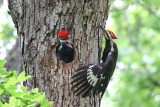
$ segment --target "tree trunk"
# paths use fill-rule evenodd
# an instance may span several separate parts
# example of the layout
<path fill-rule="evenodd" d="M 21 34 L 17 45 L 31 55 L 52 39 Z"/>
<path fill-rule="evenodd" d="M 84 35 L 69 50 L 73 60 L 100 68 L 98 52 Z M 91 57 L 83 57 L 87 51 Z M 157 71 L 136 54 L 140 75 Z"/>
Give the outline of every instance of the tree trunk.
<path fill-rule="evenodd" d="M 29 90 L 31 90 L 36 87 L 41 91 L 45 92 L 46 96 L 50 101 L 54 101 L 54 107 L 71 107 L 75 106 L 88 107 L 99 107 L 99 97 L 93 98 L 81 98 L 74 95 L 71 90 L 70 79 L 71 76 L 76 69 L 84 65 L 91 63 L 98 63 L 100 60 L 102 40 L 102 32 L 99 28 L 99 25 L 104 25 L 108 15 L 108 0 L 40 0 L 9 0 L 9 5 L 10 13 L 17 29 L 19 37 L 20 43 L 20 47 L 25 71 L 27 75 L 32 75 L 33 77 L 25 82 Z M 74 60 L 70 63 L 66 64 L 56 58 L 55 50 L 58 43 L 58 39 L 57 34 L 63 29 L 68 31 L 70 35 L 71 41 L 73 41 L 73 46 L 75 50 L 75 56 Z"/>

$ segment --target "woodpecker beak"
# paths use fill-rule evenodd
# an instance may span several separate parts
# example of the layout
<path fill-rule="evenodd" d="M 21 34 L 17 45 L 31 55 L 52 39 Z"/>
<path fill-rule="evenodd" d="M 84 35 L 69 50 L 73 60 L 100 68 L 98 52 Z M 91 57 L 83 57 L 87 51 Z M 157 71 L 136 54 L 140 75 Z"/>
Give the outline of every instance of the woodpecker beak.
<path fill-rule="evenodd" d="M 72 45 L 73 44 L 70 40 L 69 38 L 68 40 L 66 40 L 67 47 L 68 46 L 70 47 L 73 48 Z"/>
<path fill-rule="evenodd" d="M 107 35 L 107 31 L 100 25 L 101 30 L 102 29 L 104 37 L 106 38 L 104 39 L 108 39 L 106 40 L 110 39 Z"/>
<path fill-rule="evenodd" d="M 70 40 L 69 38 L 68 40 L 65 41 L 68 43 L 73 44 Z"/>

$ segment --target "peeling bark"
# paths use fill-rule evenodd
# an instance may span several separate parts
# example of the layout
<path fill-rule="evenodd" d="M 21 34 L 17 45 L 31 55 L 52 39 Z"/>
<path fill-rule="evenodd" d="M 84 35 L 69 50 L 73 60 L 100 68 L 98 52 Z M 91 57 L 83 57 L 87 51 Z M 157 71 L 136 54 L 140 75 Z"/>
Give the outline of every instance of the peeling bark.
<path fill-rule="evenodd" d="M 40 0 L 9 0 L 9 5 L 10 13 L 15 24 L 19 36 L 20 44 L 20 50 L 21 50 L 24 67 L 24 69 L 27 75 L 31 75 L 34 77 L 26 81 L 26 84 L 29 90 L 31 90 L 36 87 L 38 87 L 40 91 L 46 92 L 46 96 L 50 101 L 54 101 L 53 107 L 99 107 L 99 97 L 82 99 L 84 98 L 77 97 L 71 92 L 70 78 L 74 71 L 78 68 L 84 65 L 91 63 L 98 63 L 100 59 L 101 52 L 102 38 L 102 33 L 100 29 L 99 30 L 99 25 L 104 25 L 106 20 L 108 16 L 108 0 Z M 74 59 L 70 64 L 65 64 L 56 58 L 56 47 L 58 44 L 58 39 L 57 35 L 62 29 L 65 29 L 69 32 L 71 40 L 75 49 L 76 54 Z"/>

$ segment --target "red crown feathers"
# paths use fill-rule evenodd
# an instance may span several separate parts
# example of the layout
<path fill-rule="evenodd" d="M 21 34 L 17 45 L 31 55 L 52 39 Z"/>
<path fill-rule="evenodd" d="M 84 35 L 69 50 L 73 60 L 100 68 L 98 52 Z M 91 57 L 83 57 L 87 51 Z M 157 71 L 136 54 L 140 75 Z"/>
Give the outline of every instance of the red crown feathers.
<path fill-rule="evenodd" d="M 58 34 L 59 37 L 64 39 L 67 40 L 69 39 L 68 34 L 68 32 L 64 30 L 59 33 Z"/>
<path fill-rule="evenodd" d="M 111 30 L 106 30 L 110 32 L 111 32 L 114 37 L 114 39 L 118 39 L 115 35 Z M 109 38 L 108 32 L 107 34 L 108 38 Z"/>

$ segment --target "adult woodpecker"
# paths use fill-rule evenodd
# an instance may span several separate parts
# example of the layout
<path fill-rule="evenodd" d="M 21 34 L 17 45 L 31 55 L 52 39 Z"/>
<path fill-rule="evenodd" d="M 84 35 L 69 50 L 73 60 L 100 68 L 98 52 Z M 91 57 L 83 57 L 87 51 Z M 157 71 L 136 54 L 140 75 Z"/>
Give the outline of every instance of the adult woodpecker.
<path fill-rule="evenodd" d="M 72 89 L 73 91 L 77 96 L 80 95 L 83 97 L 85 97 L 93 95 L 93 96 L 98 95 L 102 98 L 103 95 L 109 83 L 110 79 L 112 76 L 115 69 L 118 55 L 118 50 L 117 46 L 113 41 L 113 39 L 117 39 L 117 38 L 113 32 L 109 30 L 105 30 L 101 25 L 101 27 L 103 31 L 106 42 L 105 49 L 104 48 L 102 59 L 103 63 L 94 64 L 90 64 L 86 66 L 80 68 L 76 70 L 76 74 L 75 74 L 71 77 L 72 81 L 71 84 L 73 84 Z"/>
<path fill-rule="evenodd" d="M 69 62 L 73 61 L 74 53 L 74 49 L 72 45 L 72 43 L 69 38 L 68 36 L 68 32 L 64 30 L 63 30 L 59 33 L 58 34 L 58 35 L 60 43 L 56 48 L 56 55 L 59 60 L 61 60 L 65 63 L 69 63 Z"/>

